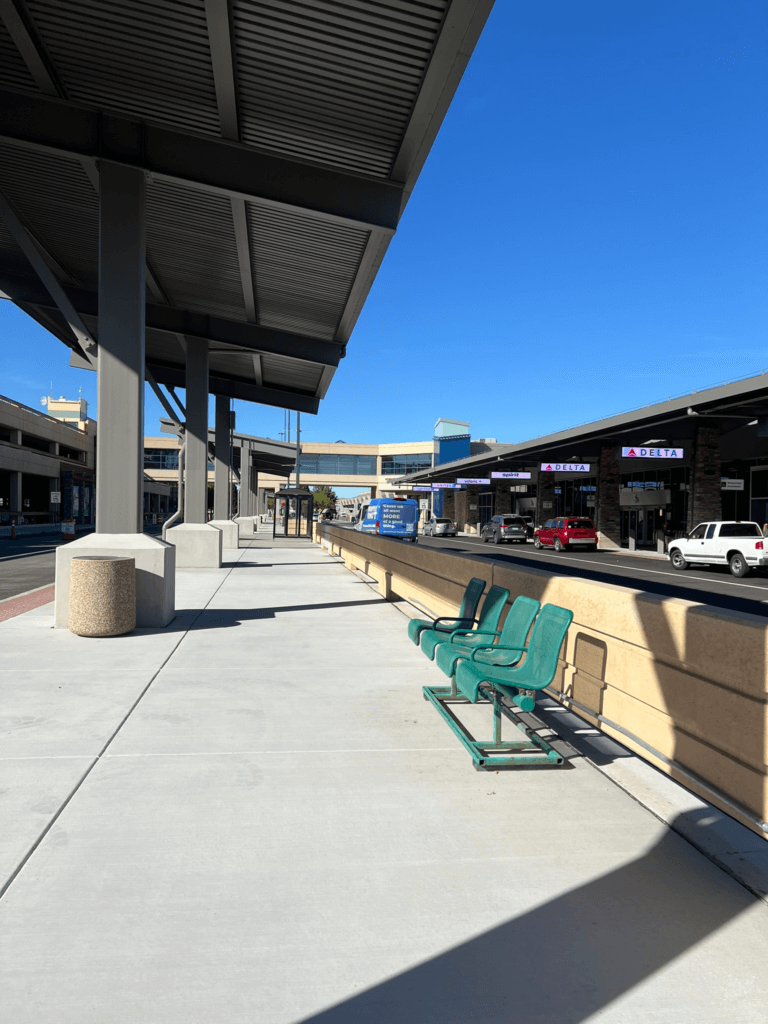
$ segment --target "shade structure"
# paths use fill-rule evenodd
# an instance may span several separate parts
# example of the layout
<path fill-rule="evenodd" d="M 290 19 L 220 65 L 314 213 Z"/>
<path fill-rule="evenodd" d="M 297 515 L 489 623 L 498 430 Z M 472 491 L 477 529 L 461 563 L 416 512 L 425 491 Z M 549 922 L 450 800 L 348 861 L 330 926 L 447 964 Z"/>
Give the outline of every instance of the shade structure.
<path fill-rule="evenodd" d="M 285 488 L 274 493 L 273 538 L 280 537 L 288 537 L 312 539 L 313 511 L 313 496 L 311 491 L 299 488 Z"/>

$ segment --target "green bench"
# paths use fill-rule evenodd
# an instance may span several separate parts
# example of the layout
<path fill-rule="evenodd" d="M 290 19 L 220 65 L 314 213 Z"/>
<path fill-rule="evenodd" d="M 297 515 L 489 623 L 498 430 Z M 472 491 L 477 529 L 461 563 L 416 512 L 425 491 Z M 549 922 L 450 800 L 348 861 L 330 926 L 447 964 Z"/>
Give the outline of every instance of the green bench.
<path fill-rule="evenodd" d="M 488 644 L 488 634 L 494 635 L 502 612 L 509 597 L 509 590 L 496 586 L 492 586 L 484 599 L 480 614 L 477 620 L 478 628 L 473 630 L 469 622 L 461 629 L 447 632 L 443 629 L 428 629 L 421 633 L 420 644 L 421 650 L 431 661 L 434 657 L 435 651 L 446 642 L 459 631 L 466 645 L 472 648 Z"/>
<path fill-rule="evenodd" d="M 469 636 L 457 630 L 452 633 L 448 641 L 438 646 L 435 661 L 442 672 L 452 680 L 453 697 L 457 696 L 455 688 L 455 673 L 459 661 L 470 659 L 474 648 L 482 647 L 475 660 L 485 665 L 509 664 L 511 660 L 507 648 L 520 648 L 524 647 L 530 629 L 540 608 L 540 602 L 522 595 L 516 598 L 510 609 L 501 631 L 485 631 L 480 627 Z M 498 637 L 498 646 L 490 646 L 496 643 Z M 522 656 L 522 652 L 518 655 L 518 661 Z"/>
<path fill-rule="evenodd" d="M 432 620 L 428 620 L 416 618 L 410 620 L 408 624 L 408 634 L 413 643 L 419 646 L 421 634 L 424 630 L 437 629 L 447 634 L 458 628 L 470 628 L 474 622 L 480 600 L 487 582 L 479 578 L 472 578 L 466 588 L 457 618 L 442 617 Z"/>
<path fill-rule="evenodd" d="M 471 755 L 476 771 L 526 765 L 558 765 L 563 763 L 563 757 L 533 728 L 520 717 L 520 713 L 531 712 L 535 707 L 535 694 L 550 685 L 555 675 L 560 649 L 573 617 L 572 611 L 548 603 L 542 607 L 535 619 L 528 644 L 502 644 L 470 650 L 469 657 L 456 662 L 451 687 L 423 687 L 424 698 L 432 703 Z M 450 710 L 449 703 L 478 703 L 481 699 L 493 706 L 494 728 L 493 739 L 488 741 L 474 739 Z M 502 718 L 507 718 L 528 738 L 524 741 L 506 741 L 502 739 Z M 495 664 L 487 664 L 490 651 Z"/>

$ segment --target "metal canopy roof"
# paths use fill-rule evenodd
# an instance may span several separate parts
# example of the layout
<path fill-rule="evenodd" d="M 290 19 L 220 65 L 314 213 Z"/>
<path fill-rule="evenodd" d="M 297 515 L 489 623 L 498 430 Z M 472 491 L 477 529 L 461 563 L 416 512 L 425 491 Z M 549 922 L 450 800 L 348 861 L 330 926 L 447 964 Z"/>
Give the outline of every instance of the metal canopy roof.
<path fill-rule="evenodd" d="M 101 158 L 143 169 L 147 179 L 147 363 L 156 382 L 184 386 L 184 337 L 209 340 L 211 392 L 314 413 L 325 394 L 384 255 L 494 0 L 66 0 L 0 0 L 0 242 L 0 290 L 85 359 L 98 332 L 98 163 Z"/>
<path fill-rule="evenodd" d="M 235 431 L 231 436 L 231 448 L 239 451 L 239 459 L 236 463 L 236 469 L 249 457 L 254 470 L 288 478 L 295 468 L 297 445 L 292 443 L 277 441 L 273 439 L 239 433 Z M 179 424 L 169 419 L 160 418 L 161 433 L 179 436 Z M 215 450 L 215 429 L 208 429 L 208 447 Z"/>
<path fill-rule="evenodd" d="M 716 426 L 722 434 L 730 433 L 757 419 L 768 422 L 768 372 L 759 375 L 681 396 L 614 416 L 515 444 L 499 447 L 494 451 L 396 478 L 400 482 L 417 482 L 429 480 L 442 480 L 459 475 L 476 476 L 478 470 L 491 469 L 502 470 L 502 465 L 529 464 L 541 457 L 549 461 L 566 462 L 586 462 L 596 458 L 602 443 L 649 444 L 655 439 L 683 441 L 692 437 L 697 426 L 705 423 Z"/>

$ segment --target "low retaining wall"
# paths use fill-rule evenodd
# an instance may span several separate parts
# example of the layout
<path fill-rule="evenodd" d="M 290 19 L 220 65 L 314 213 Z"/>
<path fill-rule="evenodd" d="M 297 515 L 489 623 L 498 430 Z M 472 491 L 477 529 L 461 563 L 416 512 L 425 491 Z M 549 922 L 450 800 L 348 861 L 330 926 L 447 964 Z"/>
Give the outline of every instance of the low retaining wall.
<path fill-rule="evenodd" d="M 574 614 L 550 693 L 576 713 L 766 838 L 768 833 L 767 730 L 768 621 L 761 617 L 718 609 L 685 600 L 660 597 L 637 590 L 510 565 L 318 524 L 316 539 L 327 550 L 344 558 L 346 566 L 376 578 L 382 597 L 402 598 L 437 615 L 455 614 L 469 578 L 476 576 L 509 589 L 512 599 L 521 594 L 571 609 Z"/>

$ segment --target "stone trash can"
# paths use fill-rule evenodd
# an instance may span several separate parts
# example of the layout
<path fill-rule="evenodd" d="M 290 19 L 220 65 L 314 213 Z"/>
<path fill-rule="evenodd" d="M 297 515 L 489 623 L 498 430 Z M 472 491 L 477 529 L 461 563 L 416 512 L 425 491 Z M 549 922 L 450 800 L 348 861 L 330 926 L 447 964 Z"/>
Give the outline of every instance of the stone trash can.
<path fill-rule="evenodd" d="M 136 624 L 135 558 L 104 555 L 72 557 L 70 571 L 70 594 L 68 626 L 70 631 L 80 636 L 103 637 L 122 635 L 133 630 Z"/>

